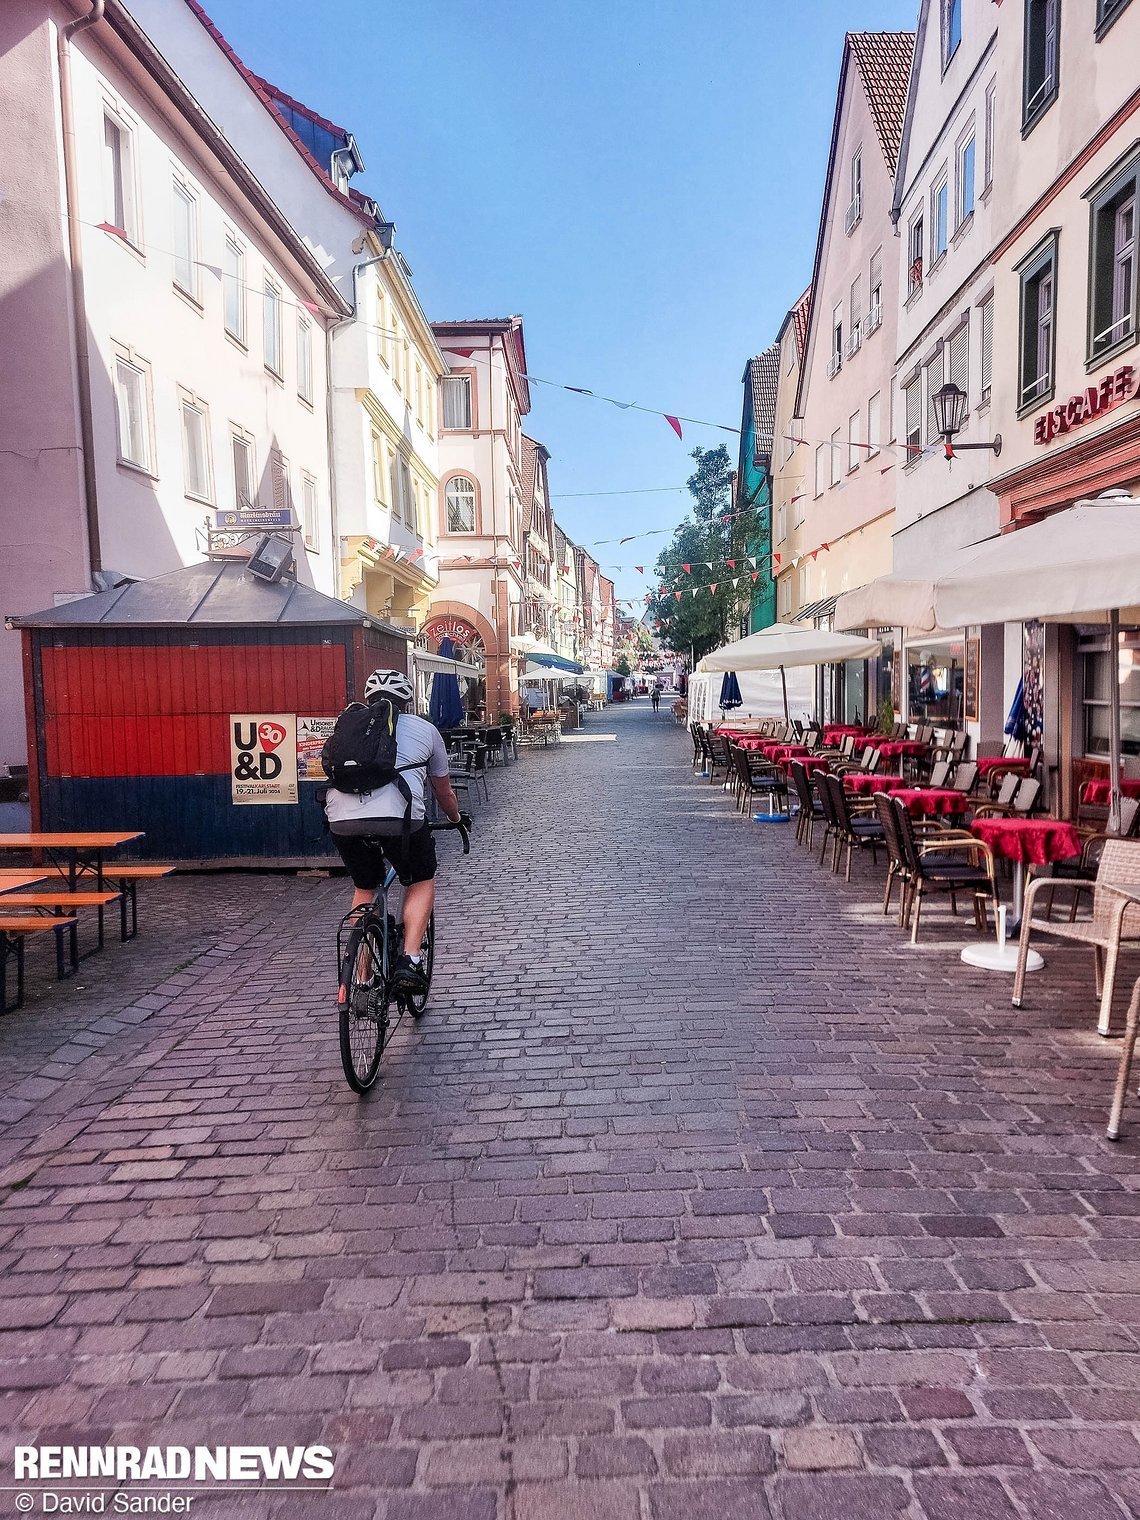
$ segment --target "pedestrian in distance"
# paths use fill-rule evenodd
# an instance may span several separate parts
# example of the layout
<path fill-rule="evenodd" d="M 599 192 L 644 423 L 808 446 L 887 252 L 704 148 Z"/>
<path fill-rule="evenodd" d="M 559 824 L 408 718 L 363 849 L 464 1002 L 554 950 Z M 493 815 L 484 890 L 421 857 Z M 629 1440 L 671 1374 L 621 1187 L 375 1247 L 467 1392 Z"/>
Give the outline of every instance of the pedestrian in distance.
<path fill-rule="evenodd" d="M 659 712 L 661 693 L 661 688 L 659 684 L 655 684 L 652 689 L 651 696 L 652 708 L 655 713 Z"/>

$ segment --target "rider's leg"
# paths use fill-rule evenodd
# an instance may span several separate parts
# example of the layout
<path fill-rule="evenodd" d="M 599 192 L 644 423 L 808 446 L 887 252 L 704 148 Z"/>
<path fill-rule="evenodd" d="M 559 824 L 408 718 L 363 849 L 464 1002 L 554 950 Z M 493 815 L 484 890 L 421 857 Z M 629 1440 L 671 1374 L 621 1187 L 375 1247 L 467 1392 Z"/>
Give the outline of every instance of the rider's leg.
<path fill-rule="evenodd" d="M 352 911 L 370 905 L 375 902 L 376 889 L 354 888 L 352 904 Z"/>
<path fill-rule="evenodd" d="M 404 893 L 403 914 L 405 953 L 414 959 L 419 957 L 430 916 L 434 907 L 435 891 L 435 881 L 431 879 L 409 885 Z"/>

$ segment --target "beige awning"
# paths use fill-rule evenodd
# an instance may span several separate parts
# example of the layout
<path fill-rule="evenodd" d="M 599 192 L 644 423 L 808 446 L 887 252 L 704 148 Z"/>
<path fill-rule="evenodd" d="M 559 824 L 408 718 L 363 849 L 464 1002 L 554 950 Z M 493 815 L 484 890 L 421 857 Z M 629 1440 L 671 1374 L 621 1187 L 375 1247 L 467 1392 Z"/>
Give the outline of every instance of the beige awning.
<path fill-rule="evenodd" d="M 869 658 L 879 653 L 882 644 L 877 640 L 820 630 L 809 624 L 777 624 L 722 647 L 705 656 L 697 666 L 700 672 L 772 670 Z"/>

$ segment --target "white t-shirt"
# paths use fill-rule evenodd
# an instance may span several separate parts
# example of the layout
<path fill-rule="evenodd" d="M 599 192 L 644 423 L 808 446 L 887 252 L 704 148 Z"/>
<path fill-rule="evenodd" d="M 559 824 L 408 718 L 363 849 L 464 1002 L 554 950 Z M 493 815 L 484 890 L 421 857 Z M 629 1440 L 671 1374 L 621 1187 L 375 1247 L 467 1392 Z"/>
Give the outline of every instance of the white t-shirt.
<path fill-rule="evenodd" d="M 441 734 L 430 722 L 415 715 L 400 714 L 397 721 L 397 765 L 402 767 L 416 761 L 427 762 L 401 772 L 412 796 L 411 819 L 421 822 L 425 816 L 425 776 L 442 777 L 449 774 L 448 758 Z M 397 787 L 391 785 L 361 796 L 329 788 L 326 801 L 326 814 L 330 823 L 369 818 L 403 818 L 407 802 Z"/>

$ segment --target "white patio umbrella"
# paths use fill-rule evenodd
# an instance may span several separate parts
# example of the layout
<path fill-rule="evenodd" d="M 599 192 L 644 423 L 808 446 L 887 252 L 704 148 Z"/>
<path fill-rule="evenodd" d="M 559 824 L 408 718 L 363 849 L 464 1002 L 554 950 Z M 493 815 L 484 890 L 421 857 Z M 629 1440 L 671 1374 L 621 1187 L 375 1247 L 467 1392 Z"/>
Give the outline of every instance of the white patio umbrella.
<path fill-rule="evenodd" d="M 1032 620 L 1075 623 L 1107 622 L 1111 651 L 1117 651 L 1120 620 L 1140 621 L 1140 503 L 1125 494 L 1113 492 L 1092 500 L 1083 500 L 1032 525 L 994 539 L 934 583 L 934 614 L 940 627 Z M 1119 828 L 1121 747 L 1119 678 L 1110 681 L 1109 761 L 1111 774 L 1110 828 Z"/>
<path fill-rule="evenodd" d="M 786 719 L 789 714 L 784 669 L 870 658 L 880 652 L 881 644 L 877 640 L 820 630 L 809 624 L 777 624 L 714 650 L 699 662 L 697 669 L 701 672 L 780 670 Z"/>

